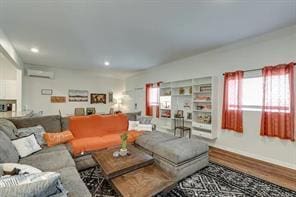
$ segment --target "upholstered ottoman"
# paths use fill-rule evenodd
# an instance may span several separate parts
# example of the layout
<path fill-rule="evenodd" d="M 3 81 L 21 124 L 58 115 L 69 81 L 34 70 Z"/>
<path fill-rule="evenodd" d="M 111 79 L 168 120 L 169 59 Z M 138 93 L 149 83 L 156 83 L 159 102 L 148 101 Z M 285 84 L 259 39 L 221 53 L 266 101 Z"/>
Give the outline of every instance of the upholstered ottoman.
<path fill-rule="evenodd" d="M 153 151 L 156 145 L 157 146 L 159 144 L 165 143 L 165 142 L 173 140 L 179 139 L 178 137 L 168 134 L 161 132 L 156 131 L 154 132 L 147 132 L 146 130 L 142 136 L 138 137 L 135 143 L 138 147 L 139 148 L 146 152 L 147 154 L 152 155 L 153 155 Z"/>
<path fill-rule="evenodd" d="M 205 167 L 208 165 L 208 145 L 204 143 L 197 139 L 178 138 L 178 139 L 171 140 L 161 143 L 159 143 L 152 148 L 153 156 L 155 160 L 159 165 L 163 169 L 175 177 L 177 181 L 178 181 L 184 178 Z"/>

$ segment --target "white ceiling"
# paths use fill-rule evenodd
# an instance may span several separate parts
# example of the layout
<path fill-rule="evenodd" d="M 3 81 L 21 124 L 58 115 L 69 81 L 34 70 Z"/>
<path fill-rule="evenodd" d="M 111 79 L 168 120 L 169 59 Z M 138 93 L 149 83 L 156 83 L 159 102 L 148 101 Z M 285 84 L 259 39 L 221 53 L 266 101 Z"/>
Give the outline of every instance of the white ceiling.
<path fill-rule="evenodd" d="M 24 62 L 32 64 L 71 68 L 94 69 L 102 70 L 104 60 L 110 60 L 111 66 L 110 71 L 117 72 L 124 75 L 137 71 L 209 50 L 238 40 L 257 35 L 287 26 L 296 24 L 296 0 L 243 0 L 239 1 L 229 0 L 161 0 L 157 1 L 129 0 L 116 1 L 112 0 L 82 1 L 74 0 L 70 1 L 54 0 L 33 1 L 25 0 L 0 0 L 0 26 L 12 42 Z M 39 54 L 32 54 L 29 49 L 36 45 L 40 50 Z"/>

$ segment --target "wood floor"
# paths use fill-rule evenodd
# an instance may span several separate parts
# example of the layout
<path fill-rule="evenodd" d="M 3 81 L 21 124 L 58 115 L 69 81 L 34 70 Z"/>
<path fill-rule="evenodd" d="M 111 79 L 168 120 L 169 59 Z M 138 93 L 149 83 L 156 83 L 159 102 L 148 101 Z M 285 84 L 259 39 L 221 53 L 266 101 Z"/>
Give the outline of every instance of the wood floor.
<path fill-rule="evenodd" d="M 276 165 L 266 162 L 248 157 L 220 149 L 212 147 L 210 147 L 209 155 L 210 161 L 217 163 L 222 165 L 248 174 L 262 179 L 292 190 L 296 191 L 296 170 L 291 169 Z"/>

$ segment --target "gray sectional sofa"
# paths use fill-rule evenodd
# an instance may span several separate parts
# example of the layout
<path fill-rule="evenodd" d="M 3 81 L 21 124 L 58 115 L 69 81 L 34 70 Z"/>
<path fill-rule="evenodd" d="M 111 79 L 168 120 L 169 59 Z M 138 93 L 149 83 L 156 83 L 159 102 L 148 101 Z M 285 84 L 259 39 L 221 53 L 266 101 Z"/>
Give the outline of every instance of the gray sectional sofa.
<path fill-rule="evenodd" d="M 181 138 L 160 132 L 154 131 L 152 132 L 144 132 L 144 134 L 137 139 L 135 145 L 144 151 L 153 156 L 156 162 L 165 170 L 176 178 L 176 182 L 192 174 L 198 170 L 208 165 L 208 146 L 197 139 L 193 139 Z M 43 171 L 55 171 L 61 174 L 62 183 L 69 192 L 69 197 L 87 197 L 91 195 L 79 175 L 78 171 L 90 168 L 97 165 L 90 155 L 81 155 L 80 157 L 72 158 L 70 147 L 63 144 L 52 147 L 47 147 L 27 157 L 20 159 L 19 163 L 33 166 Z M 47 116 L 28 118 L 16 118 L 8 119 L 18 128 L 23 128 L 42 125 L 47 132 L 59 132 L 68 129 L 68 119 L 58 116 Z M 134 120 L 139 113 L 128 113 L 129 120 Z M 14 134 L 5 132 L 12 140 Z M 1 129 L 1 118 L 0 120 L 0 131 Z"/>
<path fill-rule="evenodd" d="M 70 153 L 69 149 L 70 148 L 63 144 L 51 147 L 46 147 L 39 151 L 27 157 L 18 160 L 19 164 L 25 164 L 30 165 L 39 169 L 43 171 L 52 171 L 57 172 L 61 174 L 61 180 L 63 185 L 65 189 L 69 191 L 68 197 L 90 197 L 91 195 L 89 191 L 80 177 L 79 173 L 78 173 L 76 164 Z M 57 132 L 61 131 L 67 127 L 67 119 L 61 119 L 60 116 L 43 116 L 45 117 L 25 118 L 18 118 L 10 119 L 14 124 L 18 128 L 32 127 L 33 126 L 42 125 L 47 132 Z M 6 129 L 0 127 L 1 130 L 5 130 L 4 132 L 11 138 L 13 138 L 13 133 L 9 134 L 10 130 L 6 127 Z"/>

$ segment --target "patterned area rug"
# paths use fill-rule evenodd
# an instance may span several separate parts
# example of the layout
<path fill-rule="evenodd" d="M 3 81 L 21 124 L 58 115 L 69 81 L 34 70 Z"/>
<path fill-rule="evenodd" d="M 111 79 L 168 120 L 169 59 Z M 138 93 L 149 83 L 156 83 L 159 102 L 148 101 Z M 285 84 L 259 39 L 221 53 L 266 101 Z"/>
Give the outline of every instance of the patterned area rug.
<path fill-rule="evenodd" d="M 158 194 L 157 197 L 181 197 L 186 196 L 191 197 L 195 196 L 196 197 L 248 197 L 296 197 L 296 192 L 281 187 L 246 174 L 212 163 L 209 166 L 199 171 L 180 182 L 178 184 L 170 193 L 164 194 Z M 110 185 L 104 178 L 99 167 L 97 167 L 90 179 L 91 169 L 80 172 L 81 177 L 94 197 L 116 197 L 117 195 Z"/>

